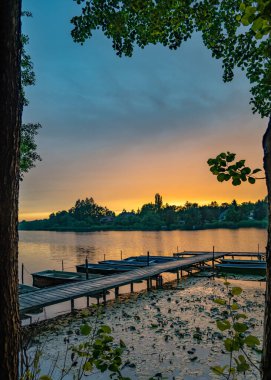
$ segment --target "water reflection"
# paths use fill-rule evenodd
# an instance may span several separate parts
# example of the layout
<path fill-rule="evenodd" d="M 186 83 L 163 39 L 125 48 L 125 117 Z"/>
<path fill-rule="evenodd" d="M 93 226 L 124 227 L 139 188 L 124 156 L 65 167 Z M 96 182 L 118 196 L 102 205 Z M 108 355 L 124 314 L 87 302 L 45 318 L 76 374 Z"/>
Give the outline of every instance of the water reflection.
<path fill-rule="evenodd" d="M 61 270 L 63 261 L 65 270 L 74 271 L 77 264 L 83 263 L 87 256 L 89 262 L 97 262 L 104 259 L 118 259 L 136 255 L 146 254 L 149 250 L 150 254 L 159 255 L 170 255 L 178 250 L 198 250 L 211 251 L 214 245 L 216 251 L 257 251 L 259 244 L 260 251 L 264 250 L 267 235 L 266 230 L 253 229 L 246 229 L 230 230 L 224 229 L 197 231 L 156 231 L 152 232 L 146 231 L 113 231 L 84 233 L 62 232 L 33 231 L 20 231 L 19 254 L 19 259 L 20 263 L 24 263 L 25 269 L 25 282 L 32 285 L 32 279 L 30 273 L 47 269 L 54 269 Z"/>

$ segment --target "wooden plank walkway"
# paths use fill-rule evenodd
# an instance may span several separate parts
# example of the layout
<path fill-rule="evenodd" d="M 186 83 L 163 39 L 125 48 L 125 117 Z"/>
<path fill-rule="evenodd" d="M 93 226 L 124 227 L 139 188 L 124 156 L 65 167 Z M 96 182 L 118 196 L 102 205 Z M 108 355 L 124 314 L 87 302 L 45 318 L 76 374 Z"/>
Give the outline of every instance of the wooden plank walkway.
<path fill-rule="evenodd" d="M 88 280 L 72 284 L 67 284 L 39 290 L 29 294 L 21 294 L 19 298 L 20 314 L 22 315 L 36 309 L 63 302 L 83 297 L 94 296 L 105 291 L 122 286 L 134 283 L 141 280 L 147 280 L 152 277 L 159 275 L 165 272 L 170 272 L 185 269 L 193 265 L 213 260 L 213 253 L 208 252 L 201 255 L 173 261 L 157 264 L 123 273 L 103 277 L 99 279 Z M 224 256 L 224 253 L 214 253 L 214 260 Z"/>
<path fill-rule="evenodd" d="M 266 254 L 266 252 L 233 252 L 229 251 L 225 252 L 219 251 L 217 251 L 214 253 L 222 255 L 219 257 L 223 256 L 227 256 L 246 257 L 258 257 L 265 256 Z M 210 253 L 210 254 L 213 252 L 207 251 L 185 251 L 181 252 L 173 253 L 174 258 L 175 257 L 188 256 L 199 256 Z"/>

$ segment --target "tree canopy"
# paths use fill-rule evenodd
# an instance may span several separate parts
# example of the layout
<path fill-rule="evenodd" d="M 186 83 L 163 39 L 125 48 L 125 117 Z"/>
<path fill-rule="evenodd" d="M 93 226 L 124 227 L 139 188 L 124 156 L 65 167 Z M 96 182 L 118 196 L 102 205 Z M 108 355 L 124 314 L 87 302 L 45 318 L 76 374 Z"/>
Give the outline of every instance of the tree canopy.
<path fill-rule="evenodd" d="M 20 179 L 22 180 L 25 173 L 27 173 L 31 168 L 35 167 L 35 161 L 41 161 L 41 157 L 37 152 L 37 145 L 35 139 L 36 135 L 38 134 L 38 130 L 42 127 L 40 123 L 25 123 L 27 124 L 22 124 L 20 132 Z M 36 79 L 34 70 L 33 63 L 29 54 L 27 53 L 26 48 L 29 42 L 29 37 L 23 34 L 21 37 L 22 41 L 21 64 L 21 73 L 22 95 L 22 102 L 24 107 L 29 105 L 29 102 L 26 96 L 25 91 L 25 87 L 35 85 Z M 29 12 L 24 12 L 23 15 L 27 17 L 32 17 L 32 14 Z"/>
<path fill-rule="evenodd" d="M 108 38 L 112 39 L 114 49 L 118 55 L 132 56 L 136 44 L 143 49 L 146 45 L 159 43 L 172 49 L 177 49 L 182 43 L 190 38 L 194 32 L 200 32 L 204 43 L 216 59 L 221 59 L 224 71 L 223 79 L 226 83 L 234 78 L 234 69 L 239 68 L 244 71 L 251 84 L 251 103 L 253 112 L 258 112 L 262 117 L 270 116 L 271 104 L 271 44 L 270 40 L 271 26 L 271 2 L 262 0 L 257 2 L 250 0 L 204 0 L 200 2 L 193 0 L 126 0 L 122 1 L 103 0 L 99 1 L 81 0 L 75 0 L 82 8 L 81 15 L 73 17 L 71 21 L 74 26 L 72 33 L 73 40 L 82 44 L 88 39 L 92 37 L 94 30 L 101 29 Z"/>

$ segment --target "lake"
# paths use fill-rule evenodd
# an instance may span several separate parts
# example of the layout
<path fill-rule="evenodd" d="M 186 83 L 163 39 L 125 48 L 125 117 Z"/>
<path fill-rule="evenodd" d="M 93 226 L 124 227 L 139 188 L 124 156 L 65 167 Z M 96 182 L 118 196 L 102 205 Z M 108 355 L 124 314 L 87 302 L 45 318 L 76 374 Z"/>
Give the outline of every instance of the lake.
<path fill-rule="evenodd" d="M 252 251 L 257 252 L 259 247 L 260 251 L 264 251 L 267 237 L 267 230 L 251 228 L 234 230 L 226 229 L 222 229 L 191 231 L 122 231 L 88 232 L 81 233 L 69 232 L 25 231 L 19 231 L 19 267 L 20 271 L 22 262 L 25 268 L 24 279 L 26 284 L 32 284 L 32 280 L 31 273 L 38 271 L 49 269 L 61 270 L 63 261 L 65 271 L 75 271 L 75 265 L 84 263 L 87 256 L 89 262 L 97 262 L 104 259 L 119 259 L 137 255 L 146 254 L 148 250 L 152 255 L 172 255 L 173 252 L 187 250 L 197 250 L 212 251 L 213 245 L 216 251 Z"/>

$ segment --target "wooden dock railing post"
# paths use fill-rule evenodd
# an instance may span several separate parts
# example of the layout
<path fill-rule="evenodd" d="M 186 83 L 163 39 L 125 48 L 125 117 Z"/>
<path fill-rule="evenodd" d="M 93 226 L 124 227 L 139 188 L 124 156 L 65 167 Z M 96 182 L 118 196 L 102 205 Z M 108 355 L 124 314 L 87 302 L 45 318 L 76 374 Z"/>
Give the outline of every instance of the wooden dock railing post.
<path fill-rule="evenodd" d="M 150 254 L 148 250 L 147 255 L 147 266 L 151 265 L 149 264 L 150 260 Z"/>
<path fill-rule="evenodd" d="M 103 291 L 103 301 L 105 307 L 106 305 L 106 291 Z"/>
<path fill-rule="evenodd" d="M 177 285 L 180 285 L 180 273 L 178 269 L 177 272 Z"/>
<path fill-rule="evenodd" d="M 117 299 L 119 296 L 119 287 L 116 287 L 115 290 L 115 298 Z"/>
<path fill-rule="evenodd" d="M 23 285 L 24 283 L 24 265 L 22 262 L 21 275 L 21 279 Z"/>
<path fill-rule="evenodd" d="M 88 271 L 88 261 L 87 256 L 85 260 L 86 272 L 86 280 L 90 279 L 89 278 Z"/>
<path fill-rule="evenodd" d="M 213 280 L 214 278 L 214 272 L 215 268 L 214 263 L 214 256 L 215 248 L 213 245 L 213 251 L 212 264 L 213 276 Z"/>
<path fill-rule="evenodd" d="M 74 299 L 71 299 L 71 311 L 74 311 L 75 306 L 74 305 Z"/>
<path fill-rule="evenodd" d="M 130 292 L 133 293 L 134 293 L 134 285 L 132 282 L 130 285 Z"/>
<path fill-rule="evenodd" d="M 122 250 L 121 251 L 121 261 L 123 259 Z"/>
<path fill-rule="evenodd" d="M 62 271 L 64 271 L 64 261 L 62 259 Z"/>

